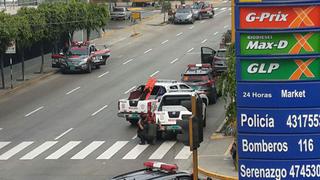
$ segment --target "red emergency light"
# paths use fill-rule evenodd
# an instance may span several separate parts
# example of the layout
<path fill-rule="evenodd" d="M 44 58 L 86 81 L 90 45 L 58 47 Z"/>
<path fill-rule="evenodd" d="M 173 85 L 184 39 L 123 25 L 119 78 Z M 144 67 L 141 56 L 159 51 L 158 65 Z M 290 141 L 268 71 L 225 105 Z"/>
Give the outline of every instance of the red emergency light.
<path fill-rule="evenodd" d="M 174 172 L 178 170 L 178 166 L 174 164 L 168 164 L 160 162 L 150 161 L 148 161 L 144 163 L 144 166 L 147 168 L 154 169 L 158 169 L 170 172 Z"/>

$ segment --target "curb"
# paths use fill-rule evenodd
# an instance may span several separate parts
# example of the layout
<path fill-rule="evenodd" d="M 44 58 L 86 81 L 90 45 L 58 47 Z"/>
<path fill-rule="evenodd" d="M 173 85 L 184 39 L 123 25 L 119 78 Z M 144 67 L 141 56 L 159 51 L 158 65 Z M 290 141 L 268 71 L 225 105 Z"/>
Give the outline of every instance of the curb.
<path fill-rule="evenodd" d="M 213 172 L 208 171 L 198 166 L 198 169 L 199 173 L 204 175 L 210 177 L 222 180 L 238 180 L 238 177 L 228 176 L 220 174 Z"/>
<path fill-rule="evenodd" d="M 224 120 L 220 125 L 216 131 L 216 133 L 220 133 L 226 122 L 227 122 L 227 118 L 224 119 Z"/>
<path fill-rule="evenodd" d="M 24 88 L 32 85 L 40 81 L 41 80 L 45 79 L 57 73 L 58 71 L 59 70 L 54 70 L 52 71 L 51 71 L 47 73 L 33 79 L 31 79 L 15 86 L 13 89 L 6 90 L 6 92 L 2 93 L 0 93 L 0 99 L 4 97 L 4 96 L 11 95 Z"/>

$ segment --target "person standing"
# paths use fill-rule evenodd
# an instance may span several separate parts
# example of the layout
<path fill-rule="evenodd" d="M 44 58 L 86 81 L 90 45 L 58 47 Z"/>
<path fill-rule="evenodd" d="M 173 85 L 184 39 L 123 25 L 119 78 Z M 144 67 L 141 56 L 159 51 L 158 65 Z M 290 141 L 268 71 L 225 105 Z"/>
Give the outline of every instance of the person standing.
<path fill-rule="evenodd" d="M 138 144 L 142 145 L 146 144 L 146 136 L 145 123 L 147 122 L 145 122 L 147 119 L 146 115 L 141 115 L 141 117 L 137 124 L 138 128 L 137 129 L 137 135 L 140 139 L 140 143 Z"/>

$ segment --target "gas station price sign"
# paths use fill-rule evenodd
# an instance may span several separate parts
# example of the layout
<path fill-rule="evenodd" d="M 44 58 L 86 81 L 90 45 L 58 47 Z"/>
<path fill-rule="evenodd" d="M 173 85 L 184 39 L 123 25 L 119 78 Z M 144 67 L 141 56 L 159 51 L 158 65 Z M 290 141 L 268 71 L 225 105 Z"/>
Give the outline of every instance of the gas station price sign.
<path fill-rule="evenodd" d="M 239 161 L 239 179 L 320 179 L 320 0 L 236 0 L 236 26 L 236 41 L 237 95 L 237 121 L 238 133 L 237 142 Z"/>

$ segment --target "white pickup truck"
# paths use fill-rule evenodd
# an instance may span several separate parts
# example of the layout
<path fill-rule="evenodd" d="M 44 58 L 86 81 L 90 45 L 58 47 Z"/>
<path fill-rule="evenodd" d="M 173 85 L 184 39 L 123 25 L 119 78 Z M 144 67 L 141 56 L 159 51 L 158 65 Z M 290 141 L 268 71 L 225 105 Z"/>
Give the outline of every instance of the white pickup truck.
<path fill-rule="evenodd" d="M 132 91 L 127 99 L 120 99 L 118 102 L 118 115 L 119 117 L 123 117 L 132 124 L 136 124 L 140 118 L 140 115 L 144 113 L 145 115 L 149 112 L 154 112 L 156 109 L 160 101 L 162 96 L 166 93 L 171 91 L 175 91 L 192 90 L 192 88 L 184 83 L 176 81 L 177 80 L 157 80 L 154 86 L 150 96 L 147 100 L 144 96 L 143 98 L 143 92 L 145 88 L 145 85 L 143 85 L 139 86 L 136 90 Z"/>
<path fill-rule="evenodd" d="M 197 116 L 201 119 L 204 121 L 202 123 L 205 128 L 206 124 L 206 109 L 207 105 L 203 102 L 206 97 L 205 95 L 190 91 L 191 92 L 172 92 L 164 94 L 156 111 L 154 112 L 155 116 L 155 122 L 157 125 L 158 136 L 164 132 L 164 133 L 172 135 L 177 135 L 181 130 L 180 126 L 176 122 L 183 119 L 183 116 L 189 117 L 192 115 L 191 104 L 191 97 L 194 96 L 196 97 L 196 106 Z"/>

